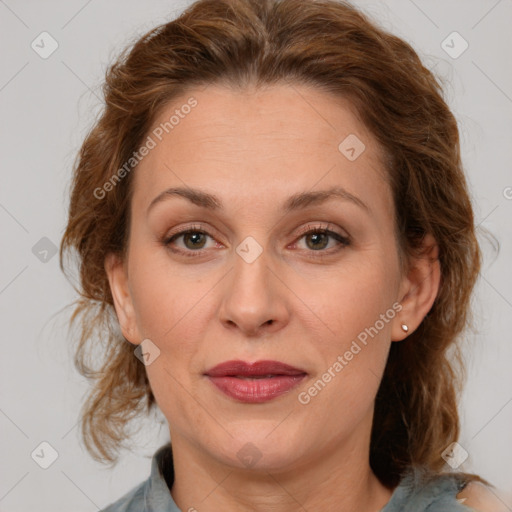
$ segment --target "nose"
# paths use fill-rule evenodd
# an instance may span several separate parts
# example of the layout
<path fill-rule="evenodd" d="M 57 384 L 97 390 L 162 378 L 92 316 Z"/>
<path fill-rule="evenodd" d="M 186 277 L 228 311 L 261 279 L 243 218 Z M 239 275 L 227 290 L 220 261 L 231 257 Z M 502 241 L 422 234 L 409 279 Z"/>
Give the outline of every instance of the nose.
<path fill-rule="evenodd" d="M 234 260 L 234 267 L 227 278 L 223 291 L 223 299 L 219 310 L 220 320 L 227 329 L 235 330 L 239 329 L 245 336 L 256 337 L 275 332 L 283 328 L 289 321 L 289 311 L 286 292 L 288 290 L 272 268 L 265 249 L 255 261 L 249 263 L 236 254 Z"/>

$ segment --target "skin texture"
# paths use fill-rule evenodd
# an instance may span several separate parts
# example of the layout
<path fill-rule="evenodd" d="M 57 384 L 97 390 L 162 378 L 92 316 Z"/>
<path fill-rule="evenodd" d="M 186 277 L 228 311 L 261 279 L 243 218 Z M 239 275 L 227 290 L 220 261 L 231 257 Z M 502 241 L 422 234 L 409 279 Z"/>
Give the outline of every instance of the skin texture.
<path fill-rule="evenodd" d="M 145 368 L 158 404 L 168 421 L 173 448 L 176 479 L 171 493 L 181 510 L 269 511 L 322 510 L 371 511 L 384 506 L 393 491 L 382 486 L 369 467 L 368 455 L 374 402 L 391 343 L 400 342 L 418 326 L 433 304 L 439 286 L 440 272 L 435 241 L 425 236 L 425 257 L 411 261 L 406 273 L 400 270 L 394 227 L 393 201 L 377 143 L 358 118 L 348 102 L 307 86 L 275 85 L 261 89 L 234 90 L 212 84 L 164 107 L 154 123 L 155 128 L 193 95 L 199 104 L 140 162 L 133 177 L 132 218 L 126 259 L 110 254 L 105 263 L 122 332 L 133 344 L 149 338 L 160 350 L 159 358 Z M 302 369 L 309 375 L 296 389 L 261 405 L 240 403 L 219 392 L 203 374 L 214 365 L 230 359 L 282 361 Z M 401 309 L 306 406 L 298 401 L 298 394 L 313 385 L 348 350 L 358 334 L 376 323 L 396 302 Z M 338 199 L 287 214 L 280 207 L 292 194 L 326 189 L 341 186 L 366 204 L 367 210 L 350 201 Z M 212 212 L 183 198 L 167 196 L 147 211 L 151 201 L 169 187 L 194 187 L 219 196 L 224 209 Z M 349 134 L 355 134 L 366 146 L 359 158 L 351 162 L 337 148 Z M 250 235 L 264 250 L 251 264 L 245 261 L 235 250 Z M 351 240 L 346 247 L 332 238 L 318 239 L 300 234 L 300 228 L 327 228 Z M 254 466 L 248 468 L 236 453 L 251 442 L 260 458 Z M 164 242 L 171 234 L 194 227 L 209 234 L 192 240 L 182 236 L 166 247 Z M 170 249 L 192 252 L 202 250 L 201 256 L 187 257 Z M 410 328 L 407 334 L 400 328 L 403 322 Z"/>

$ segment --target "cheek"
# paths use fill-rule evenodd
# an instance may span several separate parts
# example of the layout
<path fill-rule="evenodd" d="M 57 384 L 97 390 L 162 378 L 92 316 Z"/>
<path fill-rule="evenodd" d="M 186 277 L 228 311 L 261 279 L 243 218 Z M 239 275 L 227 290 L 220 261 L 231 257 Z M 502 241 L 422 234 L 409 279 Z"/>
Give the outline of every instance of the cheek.
<path fill-rule="evenodd" d="M 134 264 L 130 274 L 131 288 L 137 326 L 142 338 L 147 338 L 154 342 L 160 351 L 159 356 L 154 362 L 145 368 L 157 403 L 168 419 L 178 410 L 182 412 L 190 408 L 189 393 L 195 394 L 196 382 L 190 379 L 190 374 L 197 370 L 198 353 L 201 349 L 201 342 L 205 337 L 206 324 L 213 313 L 211 309 L 214 305 L 209 294 L 215 282 L 195 276 L 191 273 L 180 273 L 175 266 L 169 264 L 169 260 L 159 255 L 155 256 L 156 251 L 141 251 L 132 258 Z"/>
<path fill-rule="evenodd" d="M 204 318 L 208 317 L 205 308 L 209 307 L 206 293 L 210 287 L 189 277 L 177 276 L 175 269 L 167 262 L 159 261 L 148 253 L 146 259 L 141 253 L 138 265 L 135 256 L 131 277 L 131 288 L 137 325 L 143 338 L 148 338 L 156 344 L 160 351 L 159 357 L 146 367 L 146 372 L 157 403 L 169 422 L 180 424 L 183 420 L 183 415 L 188 418 L 188 424 L 195 421 L 193 413 L 195 401 L 190 402 L 190 395 L 196 395 L 195 384 L 189 378 L 190 367 L 198 351 L 200 345 L 199 341 L 204 337 Z"/>
<path fill-rule="evenodd" d="M 396 265 L 392 258 L 386 259 L 374 257 L 376 253 L 361 255 L 355 255 L 343 266 L 326 275 L 320 280 L 308 274 L 301 282 L 301 287 L 296 286 L 297 295 L 307 298 L 307 302 L 328 335 L 325 339 L 332 348 L 341 348 L 377 322 L 377 328 L 385 336 L 390 328 L 390 320 L 394 317 L 395 311 L 392 306 L 395 300 L 398 283 Z M 385 316 L 383 323 L 381 315 Z"/>
<path fill-rule="evenodd" d="M 161 343 L 169 339 L 178 337 L 184 330 L 191 335 L 191 330 L 195 328 L 202 311 L 207 305 L 204 296 L 206 291 L 200 281 L 196 282 L 193 276 L 183 276 L 169 262 L 166 258 L 154 257 L 149 250 L 142 254 L 133 254 L 133 267 L 130 271 L 130 285 L 137 326 L 144 336 Z"/>
<path fill-rule="evenodd" d="M 386 363 L 391 341 L 390 337 L 391 321 L 396 314 L 393 304 L 392 284 L 382 271 L 377 271 L 375 266 L 360 274 L 354 272 L 347 274 L 345 280 L 330 284 L 323 294 L 317 294 L 317 308 L 313 307 L 327 328 L 321 331 L 328 334 L 318 337 L 315 349 L 317 360 L 322 362 L 317 367 L 318 372 L 300 391 L 299 401 L 305 412 L 317 427 L 323 429 L 326 438 L 347 434 L 350 429 L 364 419 L 373 408 L 374 401 Z"/>

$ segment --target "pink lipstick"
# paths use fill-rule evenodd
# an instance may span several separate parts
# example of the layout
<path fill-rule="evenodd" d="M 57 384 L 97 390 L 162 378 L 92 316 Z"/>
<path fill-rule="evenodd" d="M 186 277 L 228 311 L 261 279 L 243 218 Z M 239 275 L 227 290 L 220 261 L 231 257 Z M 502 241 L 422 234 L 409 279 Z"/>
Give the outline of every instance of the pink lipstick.
<path fill-rule="evenodd" d="M 222 362 L 204 373 L 216 387 L 226 395 L 236 400 L 247 403 L 262 403 L 275 398 L 289 391 L 299 384 L 307 374 L 304 370 L 276 361 L 264 360 L 251 363 L 239 360 Z"/>

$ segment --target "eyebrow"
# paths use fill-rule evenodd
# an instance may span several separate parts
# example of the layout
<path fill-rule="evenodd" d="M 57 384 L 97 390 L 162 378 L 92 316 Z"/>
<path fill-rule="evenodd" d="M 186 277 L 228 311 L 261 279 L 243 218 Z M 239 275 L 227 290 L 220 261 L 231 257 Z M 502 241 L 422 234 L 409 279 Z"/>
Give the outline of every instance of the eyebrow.
<path fill-rule="evenodd" d="M 353 203 L 369 213 L 371 213 L 370 207 L 358 197 L 352 194 L 342 187 L 337 186 L 324 190 L 309 192 L 303 192 L 292 195 L 283 203 L 282 210 L 285 214 L 311 206 L 319 205 L 329 200 L 336 198 Z M 152 200 L 147 210 L 148 213 L 156 204 L 172 197 L 181 197 L 200 207 L 212 210 L 223 210 L 222 201 L 216 196 L 198 189 L 194 189 L 189 187 L 174 187 L 165 190 Z"/>

